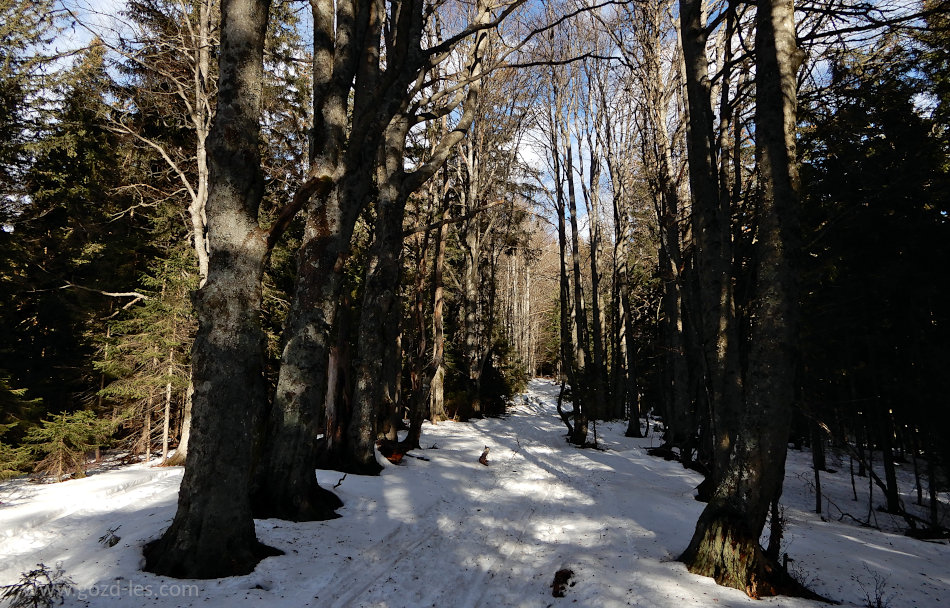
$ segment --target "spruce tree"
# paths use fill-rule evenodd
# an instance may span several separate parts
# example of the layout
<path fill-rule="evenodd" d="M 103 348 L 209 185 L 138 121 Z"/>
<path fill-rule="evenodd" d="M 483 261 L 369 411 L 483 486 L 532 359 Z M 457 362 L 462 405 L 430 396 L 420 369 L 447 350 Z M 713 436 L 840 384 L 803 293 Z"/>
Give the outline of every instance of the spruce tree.
<path fill-rule="evenodd" d="M 138 218 L 121 212 L 131 204 L 116 188 L 120 184 L 124 160 L 118 139 L 109 132 L 104 99 L 112 85 L 105 68 L 104 46 L 94 43 L 63 76 L 61 83 L 50 91 L 52 111 L 47 127 L 31 148 L 34 160 L 25 174 L 23 200 L 6 236 L 11 243 L 12 266 L 6 278 L 11 299 L 4 302 L 4 316 L 16 320 L 7 325 L 6 348 L 0 368 L 9 370 L 18 383 L 45 400 L 46 410 L 74 410 L 89 393 L 95 337 L 104 331 L 103 320 L 117 304 L 112 295 L 126 292 L 137 263 L 148 250 L 140 241 L 142 225 Z"/>
<path fill-rule="evenodd" d="M 123 427 L 129 449 L 135 453 L 150 454 L 153 446 L 160 442 L 167 457 L 169 442 L 181 426 L 186 395 L 190 377 L 189 352 L 195 328 L 189 294 L 198 285 L 191 252 L 184 247 L 173 248 L 168 243 L 166 257 L 157 257 L 140 280 L 139 292 L 149 297 L 111 321 L 109 335 L 101 350 L 102 356 L 96 365 L 102 374 L 113 380 L 99 391 L 100 395 L 114 403 Z M 173 418 L 176 422 L 174 429 L 169 429 Z"/>
<path fill-rule="evenodd" d="M 85 409 L 71 413 L 63 412 L 55 415 L 51 415 L 38 426 L 32 427 L 25 438 L 26 448 L 37 461 L 33 472 L 42 478 L 51 477 L 60 482 L 70 473 L 73 479 L 85 476 L 87 457 L 91 451 L 106 444 L 113 428 L 111 422 L 98 417 L 92 412 Z"/>

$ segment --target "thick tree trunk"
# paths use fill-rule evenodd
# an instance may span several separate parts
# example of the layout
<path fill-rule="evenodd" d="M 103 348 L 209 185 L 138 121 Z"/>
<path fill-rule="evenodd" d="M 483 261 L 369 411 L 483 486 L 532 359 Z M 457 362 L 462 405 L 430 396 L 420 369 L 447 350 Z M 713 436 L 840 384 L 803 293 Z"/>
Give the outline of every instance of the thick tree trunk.
<path fill-rule="evenodd" d="M 337 187 L 308 215 L 302 245 L 298 253 L 298 275 L 296 291 L 284 330 L 285 341 L 275 397 L 267 423 L 265 441 L 261 458 L 255 469 L 253 492 L 254 513 L 259 518 L 276 517 L 293 521 L 312 521 L 334 517 L 333 511 L 343 504 L 336 496 L 318 485 L 314 471 L 317 459 L 317 435 L 325 413 L 333 332 L 342 280 L 343 261 L 348 250 L 356 214 L 347 208 L 358 204 L 352 201 L 342 202 L 343 188 Z"/>
<path fill-rule="evenodd" d="M 378 36 L 363 40 L 373 28 L 380 28 L 380 2 L 334 3 L 329 0 L 315 0 L 311 4 L 314 21 L 314 125 L 311 143 L 311 176 L 324 184 L 307 202 L 304 234 L 297 258 L 297 285 L 283 333 L 284 343 L 276 393 L 268 421 L 262 455 L 255 470 L 253 489 L 254 513 L 260 517 L 278 517 L 298 521 L 327 519 L 341 503 L 336 496 L 318 486 L 313 470 L 318 458 L 317 431 L 328 409 L 332 409 L 335 424 L 345 425 L 343 404 L 326 404 L 328 394 L 337 395 L 336 386 L 328 386 L 329 378 L 342 368 L 331 369 L 331 352 L 341 356 L 341 349 L 332 351 L 345 262 L 358 214 L 367 202 L 372 184 L 373 163 L 363 163 L 361 152 L 348 145 L 347 137 L 356 137 L 361 144 L 375 150 L 378 133 L 368 129 L 364 138 L 347 130 L 353 122 L 348 114 L 363 112 L 375 81 L 373 74 L 362 74 L 361 66 L 372 72 L 372 49 L 378 49 Z M 331 445 L 331 435 L 338 430 L 327 421 L 327 446 Z M 356 89 L 351 109 L 349 101 L 350 89 Z M 333 449 L 345 447 L 338 441 L 332 441 Z M 359 63 L 364 53 L 370 57 L 364 64 Z M 331 462 L 338 454 L 326 455 Z"/>
<path fill-rule="evenodd" d="M 394 414 L 398 395 L 394 367 L 388 364 L 401 359 L 397 340 L 402 319 L 399 292 L 403 238 L 402 228 L 406 202 L 400 191 L 405 140 L 409 125 L 406 117 L 397 117 L 387 131 L 380 155 L 380 165 L 377 171 L 378 189 L 375 239 L 370 252 L 370 261 L 364 283 L 365 287 L 358 331 L 358 359 L 354 364 L 355 382 L 353 397 L 353 412 L 348 433 L 348 461 L 352 471 L 365 474 L 376 474 L 382 469 L 375 459 L 375 443 L 377 439 L 377 416 Z"/>
<path fill-rule="evenodd" d="M 688 162 L 692 200 L 692 219 L 699 290 L 700 334 L 702 339 L 710 432 L 713 449 L 712 473 L 709 485 L 713 487 L 727 467 L 734 437 L 730 434 L 736 412 L 741 408 L 741 391 L 737 331 L 735 320 L 731 273 L 732 255 L 730 223 L 731 217 L 729 197 L 719 191 L 717 158 L 706 45 L 708 35 L 702 9 L 703 0 L 680 0 L 680 26 L 689 119 L 687 133 Z"/>
<path fill-rule="evenodd" d="M 796 72 L 800 62 L 795 40 L 794 9 L 792 0 L 767 0 L 757 5 L 756 52 L 756 139 L 760 184 L 756 295 L 746 385 L 746 399 L 729 468 L 721 477 L 714 495 L 701 516 L 690 544 L 682 558 L 692 572 L 713 577 L 721 584 L 745 590 L 751 597 L 804 591 L 791 584 L 786 574 L 761 550 L 758 541 L 771 503 L 781 495 L 788 434 L 796 391 L 798 320 L 798 295 L 794 262 L 799 246 L 798 227 L 797 164 L 795 148 L 796 95 Z"/>
<path fill-rule="evenodd" d="M 279 553 L 256 540 L 249 495 L 252 444 L 267 397 L 264 375 L 264 338 L 260 317 L 266 240 L 256 221 L 264 186 L 259 153 L 259 122 L 263 77 L 263 47 L 269 8 L 269 0 L 223 0 L 222 11 L 218 106 L 210 143 L 211 189 L 208 205 L 209 231 L 212 247 L 208 280 L 198 293 L 195 304 L 199 326 L 192 353 L 194 386 L 192 438 L 175 519 L 163 536 L 145 547 L 146 571 L 182 578 L 211 578 L 249 573 L 263 557 Z"/>

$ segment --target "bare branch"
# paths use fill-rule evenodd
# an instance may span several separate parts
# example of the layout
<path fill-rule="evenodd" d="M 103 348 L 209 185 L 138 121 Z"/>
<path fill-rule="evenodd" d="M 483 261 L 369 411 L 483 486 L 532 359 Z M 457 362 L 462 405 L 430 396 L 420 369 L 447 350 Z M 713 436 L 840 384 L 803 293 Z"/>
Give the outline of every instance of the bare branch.
<path fill-rule="evenodd" d="M 326 197 L 335 182 L 331 177 L 324 175 L 313 175 L 304 182 L 294 195 L 291 201 L 282 209 L 273 225 L 267 232 L 266 246 L 269 253 L 276 243 L 286 230 L 297 213 L 314 197 Z"/>
<path fill-rule="evenodd" d="M 465 221 L 483 212 L 493 208 L 507 203 L 509 201 L 499 200 L 475 208 L 460 216 L 441 220 L 424 226 L 419 226 L 415 228 L 404 231 L 403 236 L 406 238 L 415 234 L 428 232 L 439 228 L 443 226 Z"/>

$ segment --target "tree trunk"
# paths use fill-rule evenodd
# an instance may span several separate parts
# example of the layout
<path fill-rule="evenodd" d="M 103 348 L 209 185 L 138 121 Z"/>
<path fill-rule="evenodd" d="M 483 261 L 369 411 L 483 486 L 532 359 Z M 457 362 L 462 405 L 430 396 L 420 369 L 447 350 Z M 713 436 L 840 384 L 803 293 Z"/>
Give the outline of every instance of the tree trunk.
<path fill-rule="evenodd" d="M 435 249 L 433 273 L 433 340 L 432 371 L 430 406 L 430 420 L 434 423 L 440 422 L 446 418 L 444 403 L 444 389 L 445 367 L 444 354 L 445 340 L 443 315 L 444 305 L 444 273 L 448 232 L 448 223 L 446 222 L 439 229 Z M 443 213 L 443 221 L 449 220 L 449 208 L 446 204 Z"/>
<path fill-rule="evenodd" d="M 429 387 L 431 380 L 426 364 L 427 346 L 426 336 L 427 330 L 425 312 L 425 292 L 424 288 L 427 270 L 427 263 L 429 236 L 427 232 L 420 242 L 417 241 L 419 256 L 419 267 L 413 284 L 414 299 L 412 309 L 412 316 L 414 324 L 413 340 L 411 350 L 412 357 L 410 370 L 409 405 L 409 430 L 405 443 L 413 449 L 421 448 L 420 443 L 423 423 L 428 412 Z"/>
<path fill-rule="evenodd" d="M 575 371 L 576 385 L 572 386 L 572 394 L 574 398 L 574 432 L 571 440 L 575 445 L 586 446 L 588 429 L 588 406 L 600 397 L 595 395 L 590 382 L 589 355 L 589 335 L 580 268 L 579 234 L 577 216 L 576 196 L 572 172 L 573 165 L 572 146 L 565 129 L 562 133 L 562 137 L 565 141 L 566 156 L 565 169 L 568 196 L 567 203 L 570 216 L 572 260 L 573 305 L 572 309 L 576 334 L 574 342 L 575 350 Z"/>
<path fill-rule="evenodd" d="M 194 390 L 193 386 L 193 382 L 190 382 L 186 391 L 185 401 L 183 409 L 179 442 L 174 454 L 162 463 L 162 466 L 183 466 L 186 460 L 190 435 L 192 415 L 192 403 Z"/>
<path fill-rule="evenodd" d="M 259 123 L 263 76 L 263 49 L 270 0 L 223 0 L 222 11 L 218 106 L 210 143 L 211 189 L 208 204 L 209 231 L 212 247 L 208 280 L 195 297 L 199 328 L 192 352 L 194 386 L 192 442 L 179 495 L 178 510 L 169 530 L 145 548 L 146 571 L 181 578 L 212 578 L 250 573 L 263 557 L 280 553 L 257 542 L 249 498 L 249 476 L 252 446 L 266 397 L 264 373 L 264 338 L 260 317 L 263 269 L 267 242 L 256 221 L 264 187 L 259 152 Z"/>
<path fill-rule="evenodd" d="M 297 262 L 298 270 L 297 286 L 284 330 L 284 344 L 276 391 L 268 419 L 262 455 L 255 468 L 252 498 L 255 516 L 259 518 L 275 517 L 292 521 L 315 521 L 335 517 L 334 511 L 343 504 L 333 493 L 320 487 L 314 472 L 317 460 L 317 435 L 327 407 L 335 407 L 326 403 L 334 323 L 337 315 L 338 297 L 343 281 L 343 261 L 348 251 L 356 214 L 350 208 L 359 202 L 339 200 L 351 193 L 338 186 L 309 213 Z"/>
<path fill-rule="evenodd" d="M 171 412 L 172 390 L 172 386 L 171 377 L 174 371 L 174 350 L 171 350 L 169 354 L 168 379 L 165 386 L 163 427 L 162 440 L 162 463 L 166 462 L 168 457 Z"/>
<path fill-rule="evenodd" d="M 141 438 L 143 463 L 148 464 L 151 458 L 151 427 L 152 411 L 154 404 L 154 393 L 152 388 L 149 388 L 149 394 L 144 409 L 142 437 Z"/>
<path fill-rule="evenodd" d="M 212 45 L 211 40 L 212 20 L 211 0 L 201 0 L 199 7 L 196 47 L 196 60 L 194 64 L 194 101 L 190 104 L 192 120 L 195 128 L 196 142 L 197 183 L 191 203 L 188 208 L 193 244 L 199 271 L 199 287 L 203 286 L 207 279 L 209 269 L 210 249 L 207 232 L 207 205 L 209 190 L 209 171 L 207 143 L 211 121 L 211 55 Z"/>
<path fill-rule="evenodd" d="M 707 404 L 710 409 L 708 420 L 713 450 L 712 472 L 708 486 L 713 488 L 728 465 L 733 439 L 730 433 L 736 412 L 741 408 L 741 392 L 738 350 L 731 275 L 730 206 L 728 197 L 719 191 L 715 140 L 706 44 L 708 36 L 702 9 L 703 0 L 680 0 L 680 26 L 689 119 L 687 133 L 688 162 L 692 205 L 693 236 L 695 243 L 695 259 L 698 272 L 699 325 L 703 351 Z"/>
<path fill-rule="evenodd" d="M 760 179 L 756 293 L 746 389 L 746 406 L 741 418 L 729 470 L 721 475 L 714 495 L 700 517 L 693 539 L 681 558 L 692 572 L 714 577 L 718 583 L 743 590 L 752 597 L 804 590 L 792 584 L 776 563 L 764 554 L 758 541 L 771 503 L 781 495 L 788 434 L 796 391 L 798 320 L 798 295 L 793 260 L 799 248 L 798 225 L 798 176 L 795 146 L 796 100 L 796 74 L 800 61 L 795 39 L 794 8 L 791 0 L 767 0 L 757 5 L 756 40 L 756 148 Z"/>
<path fill-rule="evenodd" d="M 680 201 L 679 186 L 673 176 L 673 149 L 667 126 L 672 88 L 665 84 L 662 60 L 665 14 L 661 5 L 648 3 L 638 9 L 644 13 L 641 40 L 643 58 L 641 78 L 645 108 L 646 131 L 649 135 L 651 181 L 660 237 L 659 270 L 663 283 L 661 302 L 663 313 L 660 330 L 662 346 L 665 351 L 663 377 L 666 431 L 664 442 L 681 450 L 684 462 L 688 462 L 696 430 L 696 422 L 690 414 L 690 397 L 684 326 L 682 277 L 683 262 L 680 228 Z"/>
<path fill-rule="evenodd" d="M 277 388 L 268 420 L 261 458 L 255 467 L 252 500 L 257 517 L 277 517 L 297 521 L 330 519 L 342 502 L 331 492 L 319 487 L 314 471 L 318 456 L 317 430 L 330 408 L 336 424 L 345 425 L 342 404 L 326 404 L 327 394 L 340 395 L 329 383 L 335 325 L 343 282 L 343 271 L 357 217 L 368 201 L 372 182 L 373 163 L 364 163 L 361 153 L 346 138 L 355 137 L 363 145 L 375 151 L 378 134 L 371 129 L 354 134 L 352 115 L 363 112 L 374 85 L 373 49 L 378 51 L 381 3 L 334 3 L 329 0 L 315 0 L 311 4 L 314 22 L 314 127 L 312 131 L 310 177 L 325 185 L 306 201 L 307 220 L 297 259 L 297 284 L 283 332 L 283 346 Z M 330 446 L 332 428 L 328 418 L 326 446 Z M 334 450 L 345 446 L 335 441 Z M 338 454 L 326 455 L 332 461 Z M 352 89 L 353 104 L 348 103 Z"/>
<path fill-rule="evenodd" d="M 479 357 L 481 340 L 479 318 L 479 279 L 482 242 L 478 224 L 478 216 L 463 223 L 461 239 L 463 251 L 463 316 L 465 364 L 468 397 L 471 415 L 479 417 L 482 413 L 480 398 L 480 366 Z M 476 183 L 479 179 L 479 160 L 476 156 L 473 146 L 469 146 L 463 157 L 467 170 L 468 182 L 464 197 L 465 205 L 469 211 L 478 206 Z"/>
<path fill-rule="evenodd" d="M 610 400 L 608 393 L 606 380 L 606 357 L 603 342 L 604 323 L 602 298 L 600 291 L 601 272 L 599 265 L 601 258 L 602 238 L 599 218 L 600 204 L 601 151 L 599 145 L 591 145 L 589 196 L 590 205 L 588 219 L 590 230 L 590 259 L 592 311 L 591 343 L 592 365 L 590 372 L 593 391 L 597 396 L 592 415 L 600 420 L 610 418 L 607 406 Z"/>
<path fill-rule="evenodd" d="M 402 319 L 399 292 L 401 274 L 402 228 L 406 202 L 400 191 L 405 140 L 409 121 L 402 115 L 396 118 L 387 131 L 377 172 L 378 189 L 375 240 L 370 251 L 370 260 L 364 282 L 365 287 L 358 331 L 358 359 L 354 364 L 355 384 L 352 402 L 353 412 L 348 432 L 348 469 L 363 474 L 377 474 L 382 469 L 375 458 L 375 443 L 377 439 L 377 416 L 393 414 L 397 403 L 396 377 L 390 364 L 402 357 L 397 351 L 399 331 Z"/>

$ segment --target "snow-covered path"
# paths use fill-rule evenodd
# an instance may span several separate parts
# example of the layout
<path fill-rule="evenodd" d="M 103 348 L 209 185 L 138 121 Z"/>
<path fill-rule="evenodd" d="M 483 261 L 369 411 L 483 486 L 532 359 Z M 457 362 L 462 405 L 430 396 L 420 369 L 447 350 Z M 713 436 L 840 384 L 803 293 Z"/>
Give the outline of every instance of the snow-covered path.
<path fill-rule="evenodd" d="M 9 484 L 0 487 L 0 584 L 8 584 L 37 563 L 61 564 L 78 589 L 67 606 L 234 606 L 241 605 L 345 607 L 544 607 L 553 605 L 683 607 L 758 605 L 742 593 L 716 586 L 711 580 L 690 575 L 674 558 L 687 544 L 702 506 L 691 498 L 700 477 L 674 463 L 647 456 L 646 449 L 658 439 L 624 439 L 622 423 L 597 428 L 606 451 L 575 449 L 564 442 L 564 428 L 554 412 L 555 385 L 538 379 L 506 418 L 425 426 L 421 459 L 405 458 L 404 465 L 388 467 L 380 477 L 347 476 L 336 490 L 346 504 L 338 520 L 300 524 L 276 520 L 257 521 L 260 539 L 286 553 L 263 561 L 252 575 L 212 581 L 177 581 L 140 572 L 142 545 L 166 528 L 174 514 L 181 469 L 152 469 L 139 465 L 53 486 Z M 818 591 L 852 605 L 864 605 L 863 589 L 873 589 L 872 571 L 888 578 L 893 607 L 950 605 L 950 547 L 823 521 L 794 505 L 796 500 L 807 505 L 807 490 L 796 493 L 788 489 L 791 550 Z M 569 567 L 576 574 L 565 598 L 552 598 L 550 586 L 556 570 Z M 112 549 L 99 544 L 98 538 L 117 525 L 121 541 Z M 777 606 L 816 606 L 811 602 L 774 597 L 764 603 Z M 321 484 L 329 488 L 341 480 L 339 472 L 318 471 Z M 488 468 L 476 461 L 485 446 L 491 447 Z"/>

